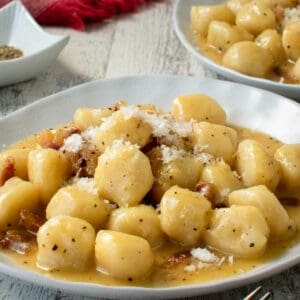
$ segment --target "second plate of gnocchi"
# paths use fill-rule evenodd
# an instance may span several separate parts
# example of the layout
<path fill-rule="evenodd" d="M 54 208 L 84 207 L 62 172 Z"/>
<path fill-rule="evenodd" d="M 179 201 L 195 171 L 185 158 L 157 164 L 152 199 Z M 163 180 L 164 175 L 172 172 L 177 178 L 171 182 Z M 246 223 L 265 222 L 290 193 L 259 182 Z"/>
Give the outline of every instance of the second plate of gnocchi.
<path fill-rule="evenodd" d="M 295 102 L 260 90 L 225 82 L 195 78 L 158 76 L 124 78 L 87 84 L 50 97 L 0 120 L 1 132 L 1 144 L 5 144 L 0 154 L 0 271 L 40 284 L 86 295 L 123 298 L 136 297 L 149 297 L 170 298 L 203 294 L 257 280 L 299 263 L 300 219 L 300 129 L 299 125 L 300 107 Z M 241 94 L 248 100 L 240 106 L 239 98 Z M 46 113 L 53 118 L 32 118 Z"/>
<path fill-rule="evenodd" d="M 270 90 L 295 99 L 300 99 L 300 50 L 299 35 L 300 21 L 299 14 L 300 10 L 299 1 L 295 0 L 264 0 L 260 1 L 250 0 L 177 0 L 174 11 L 174 24 L 176 33 L 183 45 L 203 63 L 212 70 L 232 80 L 254 86 Z"/>

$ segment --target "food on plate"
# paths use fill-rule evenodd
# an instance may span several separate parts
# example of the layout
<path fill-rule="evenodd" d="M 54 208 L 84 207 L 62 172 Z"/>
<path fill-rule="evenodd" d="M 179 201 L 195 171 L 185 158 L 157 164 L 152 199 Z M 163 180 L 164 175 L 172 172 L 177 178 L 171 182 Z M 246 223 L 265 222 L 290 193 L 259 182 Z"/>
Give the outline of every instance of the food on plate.
<path fill-rule="evenodd" d="M 296 65 L 297 61 L 300 57 L 300 8 L 299 1 L 295 0 L 288 1 L 268 0 L 228 0 L 225 4 L 192 6 L 191 11 L 191 29 L 194 35 L 194 40 L 199 49 L 203 54 L 217 63 L 225 67 L 249 76 L 264 78 L 283 83 L 300 84 L 300 76 Z"/>
<path fill-rule="evenodd" d="M 111 285 L 132 285 L 152 287 L 181 285 L 222 278 L 250 270 L 276 257 L 299 241 L 300 197 L 300 144 L 284 144 L 267 135 L 228 123 L 226 113 L 216 100 L 204 94 L 182 95 L 173 101 L 170 113 L 148 104 L 128 105 L 124 100 L 109 108 L 79 108 L 75 113 L 72 122 L 62 127 L 42 131 L 0 152 L 0 250 L 25 267 L 58 278 Z M 272 31 L 260 37 L 275 45 L 273 56 L 278 55 L 276 45 L 277 35 Z M 219 15 L 220 11 L 211 11 L 212 16 Z"/>

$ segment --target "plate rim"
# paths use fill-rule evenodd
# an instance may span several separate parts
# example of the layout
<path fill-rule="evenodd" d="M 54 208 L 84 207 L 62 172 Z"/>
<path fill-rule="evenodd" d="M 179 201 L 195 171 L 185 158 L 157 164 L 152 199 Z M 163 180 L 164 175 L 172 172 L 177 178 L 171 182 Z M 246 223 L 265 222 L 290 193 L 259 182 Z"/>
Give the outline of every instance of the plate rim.
<path fill-rule="evenodd" d="M 287 102 L 291 105 L 293 105 L 298 108 L 300 107 L 300 102 L 298 102 L 285 96 L 276 93 L 262 88 L 251 86 L 242 83 L 234 82 L 229 80 L 223 79 L 218 79 L 200 76 L 186 75 L 175 75 L 153 74 L 148 75 L 130 75 L 116 76 L 111 78 L 107 78 L 97 79 L 79 84 L 58 92 L 36 100 L 35 101 L 13 111 L 3 116 L 0 116 L 0 123 L 22 112 L 38 106 L 51 100 L 52 96 L 54 98 L 61 95 L 65 93 L 70 93 L 80 89 L 83 87 L 91 87 L 98 84 L 102 82 L 115 81 L 123 80 L 128 79 L 139 79 L 143 78 L 146 79 L 150 79 L 158 77 L 163 78 L 194 78 L 200 81 L 207 81 L 219 83 L 224 83 L 250 89 L 256 90 L 282 99 L 279 100 Z"/>
<path fill-rule="evenodd" d="M 37 272 L 29 271 L 15 264 L 15 266 L 3 263 L 0 258 L 0 271 L 11 276 L 24 280 L 31 283 L 68 292 L 94 296 L 99 295 L 112 298 L 117 295 L 123 298 L 138 297 L 142 295 L 149 298 L 158 297 L 170 298 L 208 294 L 213 292 L 222 291 L 254 282 L 267 278 L 300 263 L 300 253 L 299 253 L 274 266 L 270 263 L 257 268 L 259 274 L 253 274 L 253 271 L 248 271 L 241 275 L 228 277 L 224 279 L 217 280 L 180 286 L 160 288 L 156 288 L 129 286 L 109 286 L 98 284 L 79 282 L 73 282 L 54 279 L 46 275 Z M 192 80 L 197 80 L 203 83 L 208 82 L 226 84 L 224 85 L 239 86 L 251 90 L 258 90 L 260 93 L 269 94 L 292 105 L 300 112 L 300 104 L 292 100 L 272 92 L 238 83 L 222 80 L 213 79 L 196 76 L 174 75 L 150 75 L 138 76 L 135 75 L 131 76 L 124 76 L 92 81 L 75 86 L 43 98 L 0 118 L 0 125 L 5 124 L 6 120 L 12 119 L 16 117 L 20 114 L 26 114 L 26 112 L 34 107 L 37 109 L 47 103 L 55 102 L 55 98 L 59 96 L 68 95 L 73 94 L 76 98 L 76 92 L 83 88 L 88 88 L 100 85 L 106 82 L 113 82 L 115 85 L 118 81 L 127 80 L 137 81 L 135 79 L 144 80 L 150 80 L 154 78 L 174 79 L 186 78 Z"/>
<path fill-rule="evenodd" d="M 280 83 L 267 79 L 247 75 L 239 72 L 222 66 L 216 63 L 212 60 L 208 58 L 195 48 L 195 45 L 192 44 L 181 29 L 179 22 L 179 6 L 186 0 L 176 0 L 172 15 L 173 25 L 174 30 L 181 44 L 202 63 L 207 67 L 211 69 L 217 73 L 223 76 L 233 76 L 237 78 L 240 78 L 252 84 L 266 85 L 270 88 L 275 88 L 279 89 L 280 88 L 289 90 L 295 92 L 300 92 L 300 84 L 296 84 Z M 224 0 L 219 0 L 220 4 L 224 2 Z"/>

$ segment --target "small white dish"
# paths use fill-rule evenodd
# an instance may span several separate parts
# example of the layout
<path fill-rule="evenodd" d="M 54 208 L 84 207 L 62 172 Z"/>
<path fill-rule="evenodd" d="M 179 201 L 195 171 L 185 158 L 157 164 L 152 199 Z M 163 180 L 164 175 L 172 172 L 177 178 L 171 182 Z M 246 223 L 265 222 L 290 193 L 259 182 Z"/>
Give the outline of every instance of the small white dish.
<path fill-rule="evenodd" d="M 224 3 L 226 0 L 177 0 L 174 10 L 173 17 L 174 29 L 179 39 L 186 49 L 190 52 L 204 65 L 215 72 L 231 80 L 241 83 L 272 91 L 282 95 L 293 99 L 300 100 L 300 84 L 285 84 L 261 78 L 248 76 L 222 66 L 214 62 L 201 53 L 193 41 L 193 35 L 190 29 L 190 10 L 192 6 L 203 5 L 214 5 Z"/>
<path fill-rule="evenodd" d="M 44 31 L 35 21 L 20 1 L 16 1 L 7 5 L 0 10 L 0 44 L 13 46 L 23 51 L 23 56 L 19 58 L 11 60 L 0 61 L 0 87 L 11 84 L 27 80 L 33 78 L 43 71 L 47 69 L 56 58 L 68 42 L 69 38 L 68 36 L 59 36 L 50 34 Z"/>
<path fill-rule="evenodd" d="M 204 93 L 216 99 L 226 111 L 229 122 L 254 129 L 261 130 L 287 143 L 300 143 L 300 104 L 275 94 L 251 87 L 229 82 L 195 77 L 179 76 L 138 76 L 99 81 L 81 85 L 48 97 L 0 119 L 0 144 L 9 145 L 27 136 L 43 129 L 53 127 L 70 121 L 75 110 L 80 107 L 100 107 L 113 105 L 120 99 L 125 99 L 129 104 L 150 103 L 169 110 L 173 99 L 179 95 L 194 93 Z M 108 286 L 79 282 L 74 282 L 59 280 L 34 272 L 25 269 L 9 260 L 5 255 L 0 253 L 0 272 L 40 285 L 65 291 L 70 293 L 109 299 L 172 299 L 212 293 L 248 284 L 273 275 L 300 263 L 300 243 L 289 249 L 281 255 L 259 267 L 245 273 L 227 278 L 190 285 L 167 288 L 150 288 L 119 286 Z M 243 97 L 243 102 L 241 105 L 241 97 Z"/>

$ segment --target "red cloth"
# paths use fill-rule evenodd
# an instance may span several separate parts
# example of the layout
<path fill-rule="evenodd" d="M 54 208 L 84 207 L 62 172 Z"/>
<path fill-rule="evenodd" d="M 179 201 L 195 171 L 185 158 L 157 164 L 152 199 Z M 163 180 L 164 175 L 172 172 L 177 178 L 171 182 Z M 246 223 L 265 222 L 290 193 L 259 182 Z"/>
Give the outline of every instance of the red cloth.
<path fill-rule="evenodd" d="M 84 24 L 108 19 L 118 14 L 125 13 L 134 12 L 139 5 L 152 0 L 22 0 L 23 3 L 36 20 L 41 24 L 46 25 L 53 25 L 68 26 L 78 30 L 84 30 Z M 0 0 L 0 7 L 12 1 L 10 0 Z"/>

